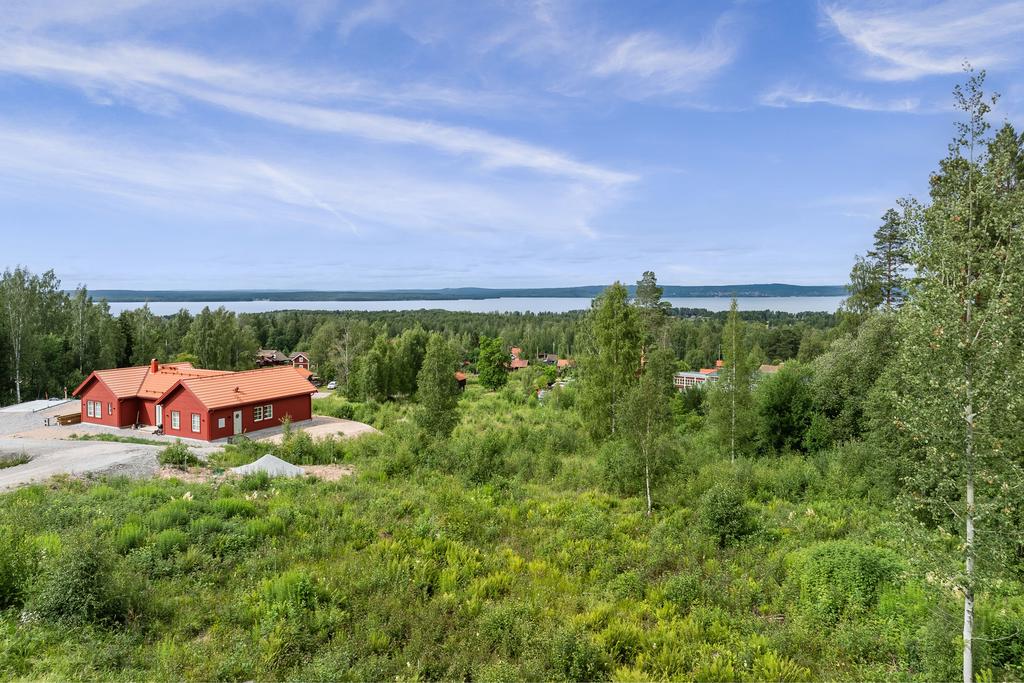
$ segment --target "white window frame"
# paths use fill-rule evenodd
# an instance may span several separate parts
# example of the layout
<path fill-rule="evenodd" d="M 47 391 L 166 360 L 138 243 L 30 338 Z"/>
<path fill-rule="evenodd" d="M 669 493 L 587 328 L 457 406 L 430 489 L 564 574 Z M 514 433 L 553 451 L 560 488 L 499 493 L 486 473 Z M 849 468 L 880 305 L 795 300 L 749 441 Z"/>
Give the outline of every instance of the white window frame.
<path fill-rule="evenodd" d="M 112 402 L 107 401 L 107 412 L 108 416 L 112 415 L 113 413 L 113 406 Z"/>
<path fill-rule="evenodd" d="M 273 404 L 267 404 L 263 406 L 263 411 L 264 419 L 268 420 L 273 418 Z"/>
<path fill-rule="evenodd" d="M 256 423 L 264 419 L 263 414 L 263 406 L 253 406 L 253 418 Z"/>
<path fill-rule="evenodd" d="M 222 417 L 218 419 L 218 429 L 224 429 L 226 426 L 226 418 Z"/>
<path fill-rule="evenodd" d="M 176 430 L 180 430 L 180 412 L 176 410 L 171 410 L 171 428 Z"/>
<path fill-rule="evenodd" d="M 87 400 L 87 417 L 94 418 L 94 402 L 91 400 Z"/>
<path fill-rule="evenodd" d="M 200 414 L 196 413 L 191 413 L 191 431 L 194 433 L 200 433 L 201 429 L 201 419 Z"/>

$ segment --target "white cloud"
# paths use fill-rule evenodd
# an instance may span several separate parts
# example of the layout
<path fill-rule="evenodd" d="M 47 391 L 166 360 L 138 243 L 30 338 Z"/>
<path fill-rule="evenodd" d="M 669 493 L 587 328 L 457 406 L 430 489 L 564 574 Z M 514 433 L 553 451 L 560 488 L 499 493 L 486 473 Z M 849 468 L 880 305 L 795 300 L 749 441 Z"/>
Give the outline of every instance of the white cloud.
<path fill-rule="evenodd" d="M 0 177 L 5 178 L 4 191 L 20 195 L 40 192 L 48 196 L 57 191 L 69 199 L 75 193 L 116 198 L 117 202 L 214 221 L 225 226 L 252 221 L 280 224 L 298 221 L 368 237 L 397 239 L 401 232 L 467 235 L 491 239 L 500 236 L 506 239 L 526 234 L 561 235 L 567 240 L 593 234 L 590 222 L 614 200 L 614 193 L 585 183 L 539 179 L 495 184 L 486 177 L 445 177 L 429 169 L 381 163 L 371 168 L 314 159 L 279 159 L 266 156 L 200 153 L 148 145 L 143 149 L 92 131 L 88 137 L 68 131 L 0 124 Z"/>
<path fill-rule="evenodd" d="M 907 98 L 884 100 L 857 93 L 836 90 L 824 91 L 782 85 L 760 95 L 759 102 L 765 106 L 784 108 L 794 105 L 819 104 L 864 111 L 895 112 L 911 113 L 920 111 L 920 100 L 916 98 Z"/>
<path fill-rule="evenodd" d="M 637 92 L 651 94 L 667 94 L 693 91 L 734 61 L 737 46 L 722 36 L 722 30 L 716 27 L 711 36 L 699 43 L 691 45 L 670 40 L 654 32 L 635 33 L 623 38 L 610 41 L 607 46 L 607 52 L 593 65 L 592 74 L 602 77 L 620 76 L 633 81 L 637 88 Z"/>
<path fill-rule="evenodd" d="M 360 82 L 302 76 L 287 71 L 254 64 L 215 62 L 190 53 L 129 44 L 106 45 L 94 48 L 39 43 L 0 45 L 0 71 L 65 83 L 95 94 L 127 100 L 148 111 L 171 109 L 175 103 L 166 96 L 200 100 L 234 112 L 298 128 L 352 136 L 383 143 L 416 145 L 451 155 L 477 156 L 485 167 L 526 169 L 537 172 L 609 185 L 631 182 L 635 176 L 575 160 L 554 150 L 480 130 L 403 117 L 307 103 L 302 98 L 339 99 L 368 92 L 368 88 Z"/>
<path fill-rule="evenodd" d="M 1024 48 L 1024 1 L 978 3 L 959 0 L 947 0 L 938 4 L 900 4 L 870 7 L 835 4 L 823 6 L 824 15 L 835 30 L 866 56 L 866 62 L 861 68 L 862 76 L 878 80 L 911 80 L 925 76 L 958 73 L 965 60 L 978 67 L 989 68 L 1020 64 Z"/>

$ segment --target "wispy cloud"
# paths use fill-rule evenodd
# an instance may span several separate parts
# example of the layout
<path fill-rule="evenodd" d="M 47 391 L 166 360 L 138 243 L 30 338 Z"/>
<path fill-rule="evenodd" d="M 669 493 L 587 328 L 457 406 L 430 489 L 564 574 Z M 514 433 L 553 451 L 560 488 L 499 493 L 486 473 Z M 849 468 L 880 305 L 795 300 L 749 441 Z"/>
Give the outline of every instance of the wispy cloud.
<path fill-rule="evenodd" d="M 703 34 L 693 38 L 685 38 L 659 27 L 644 30 L 622 31 L 600 24 L 570 3 L 534 2 L 526 10 L 503 22 L 475 41 L 476 49 L 483 53 L 500 53 L 508 58 L 541 69 L 539 76 L 549 89 L 562 95 L 575 96 L 613 95 L 625 99 L 644 99 L 689 94 L 705 85 L 734 61 L 738 53 L 741 35 L 732 12 L 726 11 Z"/>
<path fill-rule="evenodd" d="M 866 60 L 859 70 L 864 77 L 879 80 L 910 80 L 931 75 L 951 74 L 960 71 L 965 60 L 979 67 L 986 68 L 1015 64 L 1019 66 L 1024 50 L 1024 1 L 976 3 L 959 0 L 947 0 L 938 4 L 920 4 L 870 5 L 830 4 L 823 7 L 825 19 L 841 36 L 864 54 Z"/>
<path fill-rule="evenodd" d="M 0 178 L 5 178 L 6 192 L 60 191 L 65 197 L 74 191 L 115 198 L 120 202 L 190 215 L 205 207 L 225 225 L 242 222 L 303 222 L 369 236 L 396 238 L 400 232 L 473 235 L 490 238 L 529 234 L 593 236 L 592 220 L 614 200 L 613 193 L 582 183 L 523 180 L 496 185 L 485 177 L 438 178 L 431 170 L 405 166 L 347 167 L 316 159 L 279 159 L 264 155 L 217 154 L 156 147 L 150 142 L 144 149 L 92 132 L 87 136 L 67 131 L 0 123 Z"/>
<path fill-rule="evenodd" d="M 724 22 L 719 22 L 708 37 L 699 42 L 691 44 L 670 40 L 656 32 L 642 32 L 611 40 L 606 45 L 606 53 L 597 60 L 590 72 L 601 77 L 621 77 L 632 82 L 636 93 L 649 95 L 683 93 L 691 92 L 705 83 L 733 61 L 737 52 L 736 41 L 725 36 Z"/>
<path fill-rule="evenodd" d="M 916 98 L 880 99 L 859 93 L 837 90 L 818 90 L 781 85 L 763 93 L 759 98 L 760 104 L 771 107 L 784 108 L 796 105 L 822 104 L 837 107 L 863 111 L 912 113 L 920 111 L 920 100 Z"/>
<path fill-rule="evenodd" d="M 69 84 L 90 93 L 129 101 L 146 110 L 173 108 L 176 100 L 160 96 L 198 100 L 241 114 L 298 128 L 345 135 L 383 143 L 416 145 L 451 155 L 475 155 L 486 168 L 523 168 L 537 172 L 613 185 L 634 181 L 633 175 L 576 160 L 555 150 L 472 128 L 446 125 L 427 120 L 367 112 L 303 100 L 309 98 L 325 100 L 368 97 L 369 88 L 357 82 L 305 76 L 256 64 L 215 62 L 193 54 L 141 45 L 121 44 L 90 47 L 36 43 L 31 45 L 11 43 L 0 46 L 0 71 Z"/>

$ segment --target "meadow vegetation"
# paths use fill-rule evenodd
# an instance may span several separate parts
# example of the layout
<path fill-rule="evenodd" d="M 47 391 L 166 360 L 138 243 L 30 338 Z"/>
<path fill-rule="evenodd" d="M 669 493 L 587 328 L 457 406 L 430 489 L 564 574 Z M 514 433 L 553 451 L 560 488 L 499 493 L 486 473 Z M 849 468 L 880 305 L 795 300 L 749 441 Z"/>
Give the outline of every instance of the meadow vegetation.
<path fill-rule="evenodd" d="M 1021 680 L 1024 676 L 1024 547 L 1018 496 L 1024 479 L 1024 329 L 1019 323 L 1024 291 L 1024 140 L 1007 124 L 989 139 L 978 76 L 956 95 L 968 121 L 932 179 L 931 204 L 904 203 L 884 216 L 873 250 L 855 264 L 847 308 L 817 328 L 795 319 L 772 330 L 737 312 L 689 320 L 664 304 L 654 273 L 644 273 L 633 296 L 618 282 L 597 297 L 585 317 L 480 317 L 481 328 L 470 334 L 442 313 L 320 320 L 299 334 L 340 383 L 338 394 L 314 402 L 316 412 L 367 422 L 381 431 L 349 440 L 316 440 L 287 424 L 280 445 L 237 439 L 205 465 L 217 472 L 272 453 L 297 465 L 345 464 L 356 474 L 333 481 L 271 478 L 264 473 L 200 483 L 180 479 L 56 480 L 0 495 L 0 676 L 6 679 L 577 680 L 801 681 L 806 680 Z M 540 362 L 504 375 L 509 343 L 529 348 L 514 329 L 556 354 L 570 347 L 578 367 L 559 371 Z M 673 390 L 673 371 L 709 363 L 708 348 L 723 361 L 714 379 L 684 393 Z M 196 465 L 187 447 L 172 443 L 159 457 L 172 468 Z M 471 375 L 462 393 L 454 371 Z"/>

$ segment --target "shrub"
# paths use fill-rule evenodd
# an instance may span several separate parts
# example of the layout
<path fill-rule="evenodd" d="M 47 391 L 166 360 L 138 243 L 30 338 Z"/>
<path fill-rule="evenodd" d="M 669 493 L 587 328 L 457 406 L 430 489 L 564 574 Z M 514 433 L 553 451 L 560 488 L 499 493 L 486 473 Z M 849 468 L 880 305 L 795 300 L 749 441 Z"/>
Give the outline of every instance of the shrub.
<path fill-rule="evenodd" d="M 224 518 L 229 518 L 237 516 L 250 517 L 255 516 L 256 512 L 256 507 L 249 501 L 238 498 L 230 497 L 225 498 L 219 498 L 214 501 L 212 507 L 213 511 Z"/>
<path fill-rule="evenodd" d="M 769 650 L 755 659 L 753 669 L 753 676 L 755 680 L 776 681 L 783 683 L 795 683 L 811 680 L 811 672 L 805 667 L 799 665 L 788 657 L 781 657 Z"/>
<path fill-rule="evenodd" d="M 183 500 L 178 499 L 169 502 L 149 513 L 147 517 L 148 526 L 155 531 L 158 531 L 172 527 L 182 525 L 187 523 L 189 519 L 189 510 L 188 503 Z"/>
<path fill-rule="evenodd" d="M 801 612 L 823 624 L 834 624 L 844 617 L 862 613 L 876 605 L 882 587 L 898 579 L 901 569 L 893 554 L 883 549 L 847 540 L 821 542 L 807 550 L 798 553 L 793 562 L 799 581 Z"/>
<path fill-rule="evenodd" d="M 158 461 L 162 466 L 173 467 L 181 470 L 185 470 L 189 467 L 198 465 L 201 461 L 179 440 L 163 449 L 158 456 Z"/>
<path fill-rule="evenodd" d="M 29 602 L 28 611 L 48 620 L 69 625 L 89 623 L 104 624 L 125 621 L 141 604 L 139 590 L 116 572 L 116 564 L 112 551 L 96 537 L 81 536 L 63 543 L 63 548 L 46 562 L 42 575 L 34 588 Z"/>
<path fill-rule="evenodd" d="M 611 591 L 617 598 L 624 599 L 641 599 L 644 594 L 644 582 L 640 575 L 635 571 L 628 571 L 620 574 L 613 579 L 609 585 Z"/>
<path fill-rule="evenodd" d="M 703 531 L 716 538 L 719 546 L 723 548 L 744 538 L 754 531 L 755 527 L 754 519 L 746 505 L 743 497 L 735 485 L 717 484 L 708 490 L 700 499 L 700 520 Z"/>
<path fill-rule="evenodd" d="M 565 630 L 556 634 L 551 645 L 549 664 L 557 678 L 568 681 L 592 681 L 607 680 L 610 667 L 609 660 L 599 646 L 593 642 L 587 634 L 577 630 Z"/>
<path fill-rule="evenodd" d="M 252 537 L 258 539 L 266 538 L 283 535 L 285 531 L 286 527 L 284 520 L 275 515 L 269 517 L 250 520 L 246 525 L 246 532 Z"/>
<path fill-rule="evenodd" d="M 270 475 L 264 470 L 259 471 L 244 475 L 238 484 L 239 488 L 244 491 L 250 491 L 265 490 L 270 487 L 271 479 Z"/>
<path fill-rule="evenodd" d="M 6 526 L 0 526 L 0 609 L 21 604 L 24 590 L 27 584 L 31 568 L 29 544 L 11 528 Z"/>
<path fill-rule="evenodd" d="M 154 547 L 159 556 L 165 558 L 169 556 L 174 552 L 183 548 L 188 545 L 188 538 L 186 534 L 180 530 L 176 529 L 167 529 L 157 534 L 154 540 Z"/>
<path fill-rule="evenodd" d="M 260 595 L 261 604 L 267 616 L 271 618 L 296 617 L 315 609 L 319 598 L 319 593 L 314 579 L 308 573 L 298 570 L 291 570 L 271 579 L 266 580 L 261 584 Z"/>
<path fill-rule="evenodd" d="M 690 574 L 678 574 L 666 580 L 664 588 L 666 598 L 677 606 L 684 613 L 701 597 L 701 585 L 697 576 Z"/>
<path fill-rule="evenodd" d="M 114 546 L 118 553 L 124 554 L 135 548 L 140 547 L 144 543 L 147 533 L 145 527 L 141 524 L 134 522 L 127 522 L 120 527 L 115 533 L 113 541 Z"/>

